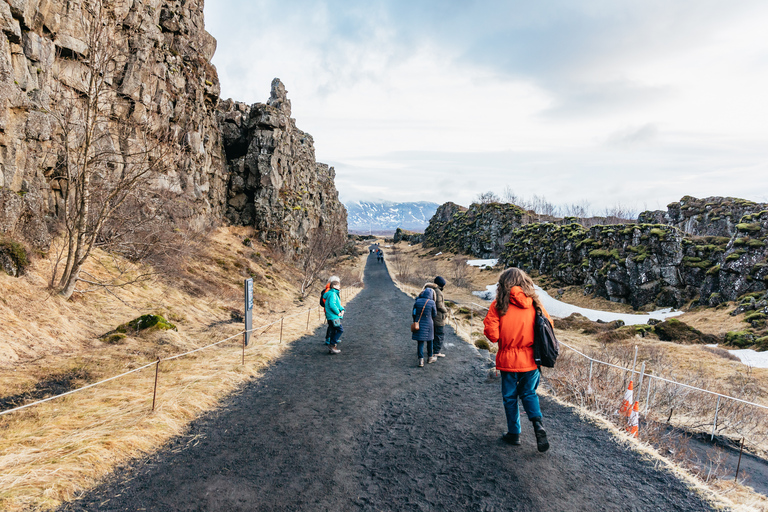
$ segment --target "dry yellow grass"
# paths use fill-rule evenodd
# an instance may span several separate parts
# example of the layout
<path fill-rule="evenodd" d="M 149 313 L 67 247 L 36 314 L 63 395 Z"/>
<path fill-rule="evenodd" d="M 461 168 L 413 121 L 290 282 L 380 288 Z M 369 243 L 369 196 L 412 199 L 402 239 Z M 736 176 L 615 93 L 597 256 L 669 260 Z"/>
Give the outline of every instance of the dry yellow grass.
<path fill-rule="evenodd" d="M 160 363 L 156 411 L 151 412 L 154 366 L 105 384 L 0 417 L 0 509 L 9 511 L 53 507 L 91 487 L 116 466 L 154 450 L 183 431 L 192 419 L 217 406 L 221 398 L 256 376 L 293 341 L 306 333 L 322 324 L 321 314 L 306 311 L 316 305 L 313 299 L 304 306 L 296 297 L 297 271 L 274 258 L 262 247 L 244 247 L 241 240 L 249 231 L 242 227 L 217 230 L 204 253 L 194 260 L 178 262 L 187 269 L 178 282 L 157 279 L 119 291 L 119 299 L 105 293 L 88 294 L 68 303 L 45 292 L 47 260 L 36 260 L 29 275 L 19 280 L 0 275 L 0 382 L 4 397 L 29 390 L 40 380 L 75 368 L 86 369 L 89 382 L 118 374 L 151 361 L 204 346 L 241 332 L 242 324 L 230 323 L 230 312 L 242 309 L 242 279 L 248 275 L 256 275 L 254 327 L 297 312 L 301 313 L 284 321 L 283 343 L 279 343 L 279 324 L 254 338 L 245 353 L 246 363 L 242 366 L 242 336 L 188 356 Z M 162 331 L 128 338 L 118 345 L 108 345 L 96 337 L 144 313 L 161 313 L 178 326 L 178 332 Z M 340 262 L 333 272 L 344 269 L 347 274 L 362 276 L 362 257 Z M 197 290 L 186 279 L 198 275 Z M 360 289 L 350 289 L 345 298 L 351 299 Z"/>

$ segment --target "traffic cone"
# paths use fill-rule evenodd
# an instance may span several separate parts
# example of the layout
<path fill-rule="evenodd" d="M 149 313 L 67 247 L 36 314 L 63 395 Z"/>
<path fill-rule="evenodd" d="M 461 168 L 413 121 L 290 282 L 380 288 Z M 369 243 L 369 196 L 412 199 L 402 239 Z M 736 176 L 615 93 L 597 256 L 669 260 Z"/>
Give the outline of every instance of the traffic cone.
<path fill-rule="evenodd" d="M 639 429 L 639 402 L 635 401 L 632 409 L 631 414 L 628 419 L 628 423 L 626 429 L 632 437 L 637 437 Z"/>
<path fill-rule="evenodd" d="M 629 417 L 632 411 L 633 395 L 633 381 L 630 380 L 629 384 L 624 396 L 621 406 L 618 413 Z"/>

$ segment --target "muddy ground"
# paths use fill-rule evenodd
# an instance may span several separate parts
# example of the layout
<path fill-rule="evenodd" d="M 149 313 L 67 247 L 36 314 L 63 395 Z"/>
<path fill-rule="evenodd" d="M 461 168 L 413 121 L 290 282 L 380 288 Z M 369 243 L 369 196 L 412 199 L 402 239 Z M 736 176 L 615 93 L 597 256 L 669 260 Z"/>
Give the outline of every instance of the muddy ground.
<path fill-rule="evenodd" d="M 523 446 L 513 447 L 500 442 L 505 426 L 498 380 L 489 377 L 487 359 L 447 328 L 447 357 L 417 369 L 416 349 L 408 328 L 412 300 L 393 286 L 384 266 L 371 257 L 368 262 L 365 290 L 348 304 L 341 354 L 329 355 L 323 342 L 324 328 L 294 343 L 291 349 L 262 377 L 229 398 L 220 408 L 193 423 L 186 435 L 178 437 L 158 453 L 116 472 L 103 484 L 60 510 L 150 510 L 154 511 L 313 510 L 470 510 L 475 511 L 712 510 L 709 506 L 672 475 L 616 443 L 609 433 L 581 420 L 568 409 L 545 399 L 541 406 L 552 446 L 548 453 L 538 454 L 530 425 L 523 421 Z"/>

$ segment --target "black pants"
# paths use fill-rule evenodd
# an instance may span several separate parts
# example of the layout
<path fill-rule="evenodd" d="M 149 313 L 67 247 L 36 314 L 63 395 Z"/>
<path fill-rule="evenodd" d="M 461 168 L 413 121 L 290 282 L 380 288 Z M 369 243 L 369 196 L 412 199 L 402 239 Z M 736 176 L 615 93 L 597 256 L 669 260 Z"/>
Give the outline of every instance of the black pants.
<path fill-rule="evenodd" d="M 442 347 L 445 337 L 444 331 L 445 325 L 439 325 L 435 324 L 434 327 L 433 352 L 436 354 L 441 352 Z"/>

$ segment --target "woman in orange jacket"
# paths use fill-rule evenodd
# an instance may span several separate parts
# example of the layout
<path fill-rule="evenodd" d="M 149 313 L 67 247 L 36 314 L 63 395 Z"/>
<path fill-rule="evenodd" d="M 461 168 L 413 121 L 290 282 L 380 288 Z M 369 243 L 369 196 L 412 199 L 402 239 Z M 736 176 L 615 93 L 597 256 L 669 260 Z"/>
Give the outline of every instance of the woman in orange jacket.
<path fill-rule="evenodd" d="M 533 358 L 533 351 L 535 312 L 536 308 L 551 321 L 550 317 L 543 307 L 535 290 L 533 280 L 522 270 L 514 267 L 506 270 L 500 275 L 497 287 L 496 300 L 492 303 L 484 320 L 484 334 L 492 343 L 498 343 L 499 347 L 496 357 L 496 369 L 501 372 L 501 385 L 508 430 L 502 439 L 513 445 L 520 445 L 520 434 L 521 430 L 518 399 L 522 402 L 527 415 L 532 424 L 537 442 L 537 448 L 542 453 L 550 447 L 542 423 L 542 416 L 536 391 L 540 378 L 540 372 Z"/>

